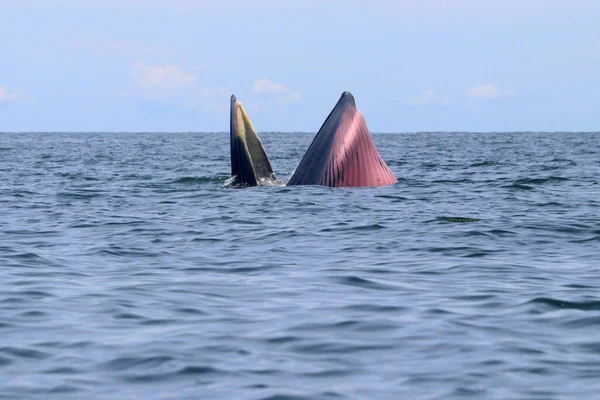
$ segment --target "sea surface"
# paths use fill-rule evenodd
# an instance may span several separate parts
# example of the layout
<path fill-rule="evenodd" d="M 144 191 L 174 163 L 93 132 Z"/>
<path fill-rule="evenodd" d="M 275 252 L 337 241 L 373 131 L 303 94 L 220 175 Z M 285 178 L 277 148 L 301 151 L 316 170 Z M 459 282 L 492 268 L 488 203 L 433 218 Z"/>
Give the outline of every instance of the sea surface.
<path fill-rule="evenodd" d="M 344 188 L 272 186 L 234 189 L 227 186 L 230 170 L 228 133 L 0 133 L 0 399 L 248 399 L 252 400 L 355 399 L 600 399 L 600 133 L 429 133 L 373 134 L 376 145 L 400 183 L 384 188 Z M 315 133 L 262 133 L 262 139 L 280 181 L 288 181 Z"/>

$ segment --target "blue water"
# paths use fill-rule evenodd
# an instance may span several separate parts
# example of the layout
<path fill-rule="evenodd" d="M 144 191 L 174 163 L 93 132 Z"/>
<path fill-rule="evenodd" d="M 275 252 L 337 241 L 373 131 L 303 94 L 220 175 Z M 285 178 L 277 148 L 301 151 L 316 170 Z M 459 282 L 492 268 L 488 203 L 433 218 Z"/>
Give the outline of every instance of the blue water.
<path fill-rule="evenodd" d="M 600 399 L 600 133 L 451 133 L 375 134 L 374 141 L 400 182 L 385 188 L 263 187 L 232 189 L 224 186 L 230 172 L 228 134 L 211 133 L 129 134 L 105 133 L 0 134 L 0 398 L 15 399 L 497 399 Z M 260 134 L 279 179 L 288 180 L 315 134 Z"/>

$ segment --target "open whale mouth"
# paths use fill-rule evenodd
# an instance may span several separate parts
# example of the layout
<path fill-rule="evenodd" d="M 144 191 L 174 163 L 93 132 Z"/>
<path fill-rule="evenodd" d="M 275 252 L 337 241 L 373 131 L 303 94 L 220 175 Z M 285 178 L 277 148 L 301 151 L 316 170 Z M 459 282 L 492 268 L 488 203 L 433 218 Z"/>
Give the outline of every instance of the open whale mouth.
<path fill-rule="evenodd" d="M 355 100 L 351 93 L 344 92 L 318 132 L 289 181 L 286 185 L 317 185 L 335 187 L 364 186 L 385 186 L 399 182 L 376 149 L 363 116 L 356 107 Z M 243 186 L 255 186 L 265 181 L 270 182 L 276 179 L 263 146 L 240 102 L 232 94 L 230 123 L 231 157 L 233 184 Z"/>

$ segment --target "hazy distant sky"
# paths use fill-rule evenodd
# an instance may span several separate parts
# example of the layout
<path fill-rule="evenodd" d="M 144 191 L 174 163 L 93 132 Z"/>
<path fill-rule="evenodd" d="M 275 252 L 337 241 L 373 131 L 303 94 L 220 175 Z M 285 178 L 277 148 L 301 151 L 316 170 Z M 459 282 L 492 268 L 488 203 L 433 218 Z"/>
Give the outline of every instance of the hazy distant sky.
<path fill-rule="evenodd" d="M 0 0 L 0 131 L 228 131 L 229 96 L 234 93 L 245 106 L 258 131 L 317 131 L 344 89 L 352 92 L 372 132 L 429 131 L 600 130 L 600 1 L 585 0 L 210 0 Z"/>

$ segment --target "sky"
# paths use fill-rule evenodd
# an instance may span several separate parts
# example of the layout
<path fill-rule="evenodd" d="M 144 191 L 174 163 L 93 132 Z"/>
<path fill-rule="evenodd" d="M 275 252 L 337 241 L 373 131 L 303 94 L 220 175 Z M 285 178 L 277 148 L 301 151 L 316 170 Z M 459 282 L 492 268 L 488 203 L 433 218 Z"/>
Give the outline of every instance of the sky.
<path fill-rule="evenodd" d="M 229 125 L 229 98 L 232 93 L 243 103 L 257 131 L 316 132 L 344 91 L 351 91 L 372 132 L 458 131 L 600 131 L 600 0 L 317 0 L 0 0 L 0 131 L 105 131 L 128 132 L 228 131 Z"/>

